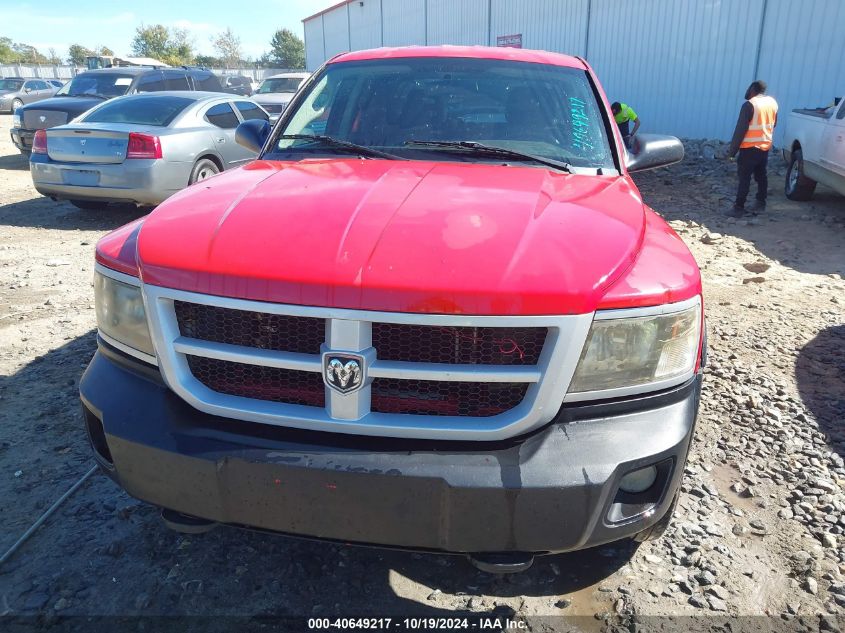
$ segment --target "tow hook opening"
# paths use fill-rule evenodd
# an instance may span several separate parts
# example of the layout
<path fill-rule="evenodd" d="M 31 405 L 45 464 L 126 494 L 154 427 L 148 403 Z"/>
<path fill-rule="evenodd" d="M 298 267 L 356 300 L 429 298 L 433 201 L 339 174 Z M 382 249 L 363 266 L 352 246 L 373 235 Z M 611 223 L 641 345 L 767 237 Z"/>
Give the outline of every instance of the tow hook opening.
<path fill-rule="evenodd" d="M 520 553 L 485 553 L 469 554 L 468 559 L 473 566 L 483 572 L 493 574 L 507 574 L 524 572 L 530 568 L 534 561 L 534 555 L 527 553 Z"/>
<path fill-rule="evenodd" d="M 178 533 L 191 534 L 202 534 L 212 530 L 219 525 L 216 522 L 164 508 L 161 511 L 161 517 L 166 527 Z"/>

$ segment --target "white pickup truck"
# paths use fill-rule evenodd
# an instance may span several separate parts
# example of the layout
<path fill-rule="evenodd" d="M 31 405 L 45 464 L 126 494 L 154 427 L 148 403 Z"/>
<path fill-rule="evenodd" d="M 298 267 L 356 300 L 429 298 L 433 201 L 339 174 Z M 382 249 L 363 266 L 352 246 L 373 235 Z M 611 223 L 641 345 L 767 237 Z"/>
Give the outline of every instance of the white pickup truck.
<path fill-rule="evenodd" d="M 839 97 L 834 104 L 825 108 L 792 110 L 787 120 L 783 148 L 783 156 L 789 166 L 786 174 L 785 195 L 792 200 L 810 200 L 817 184 L 822 183 L 845 195 L 845 99 Z"/>

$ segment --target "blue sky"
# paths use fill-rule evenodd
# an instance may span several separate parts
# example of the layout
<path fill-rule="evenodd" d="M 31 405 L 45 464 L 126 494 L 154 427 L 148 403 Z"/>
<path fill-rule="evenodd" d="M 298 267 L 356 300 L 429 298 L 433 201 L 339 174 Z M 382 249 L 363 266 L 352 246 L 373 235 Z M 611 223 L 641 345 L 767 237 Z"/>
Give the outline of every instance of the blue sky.
<path fill-rule="evenodd" d="M 45 55 L 52 46 L 63 59 L 67 54 L 67 47 L 75 42 L 91 48 L 106 45 L 118 54 L 127 54 L 136 27 L 141 24 L 161 24 L 189 29 L 198 53 L 213 54 L 210 38 L 228 26 L 240 37 L 244 55 L 255 57 L 269 49 L 269 42 L 276 29 L 289 28 L 302 37 L 302 19 L 335 4 L 338 0 L 145 0 L 129 2 L 122 0 L 42 0 L 35 2 L 12 0 L 0 0 L 0 35 L 35 46 Z"/>

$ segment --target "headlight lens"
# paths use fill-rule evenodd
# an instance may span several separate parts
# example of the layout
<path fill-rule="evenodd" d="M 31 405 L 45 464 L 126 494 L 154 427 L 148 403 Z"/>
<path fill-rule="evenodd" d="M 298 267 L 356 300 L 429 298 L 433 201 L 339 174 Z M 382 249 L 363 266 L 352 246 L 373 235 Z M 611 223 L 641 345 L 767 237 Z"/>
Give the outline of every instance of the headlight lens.
<path fill-rule="evenodd" d="M 13 114 L 11 122 L 11 126 L 14 128 L 20 128 L 21 126 L 21 119 L 20 115 L 16 114 Z"/>
<path fill-rule="evenodd" d="M 97 272 L 94 279 L 96 314 L 98 327 L 102 333 L 132 348 L 150 355 L 155 354 L 148 328 L 144 305 L 140 288 L 117 280 Z"/>
<path fill-rule="evenodd" d="M 696 364 L 700 338 L 701 306 L 697 304 L 689 308 L 669 314 L 628 318 L 596 319 L 593 324 L 568 393 L 580 393 L 642 386 L 672 380 L 693 371 Z"/>

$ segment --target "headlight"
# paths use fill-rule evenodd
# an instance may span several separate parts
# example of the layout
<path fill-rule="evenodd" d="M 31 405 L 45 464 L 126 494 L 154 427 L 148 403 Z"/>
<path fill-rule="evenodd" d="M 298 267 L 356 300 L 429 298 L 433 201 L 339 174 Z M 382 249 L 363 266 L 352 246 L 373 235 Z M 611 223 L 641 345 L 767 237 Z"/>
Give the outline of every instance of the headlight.
<path fill-rule="evenodd" d="M 128 284 L 96 272 L 94 281 L 97 324 L 100 332 L 122 344 L 149 355 L 155 354 L 148 328 L 140 287 Z"/>
<path fill-rule="evenodd" d="M 701 305 L 697 302 L 693 306 L 672 313 L 626 317 L 623 310 L 614 312 L 614 318 L 597 317 L 592 326 L 569 390 L 569 394 L 634 388 L 644 392 L 651 384 L 657 389 L 689 374 L 694 370 L 697 361 L 701 327 Z"/>
<path fill-rule="evenodd" d="M 20 128 L 21 126 L 21 116 L 17 114 L 13 114 L 11 122 L 11 126 L 14 128 Z"/>

